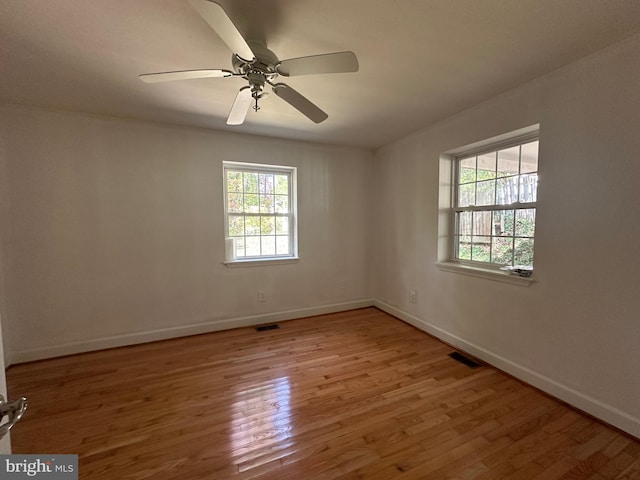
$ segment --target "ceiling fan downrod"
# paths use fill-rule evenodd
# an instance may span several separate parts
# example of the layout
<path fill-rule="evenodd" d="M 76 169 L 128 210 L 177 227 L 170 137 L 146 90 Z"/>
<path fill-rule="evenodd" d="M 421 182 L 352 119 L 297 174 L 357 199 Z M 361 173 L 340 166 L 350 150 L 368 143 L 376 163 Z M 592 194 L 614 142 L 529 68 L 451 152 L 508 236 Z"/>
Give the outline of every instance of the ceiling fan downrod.
<path fill-rule="evenodd" d="M 267 81 L 267 77 L 264 72 L 257 70 L 251 70 L 243 75 L 248 80 L 251 88 L 251 96 L 254 100 L 253 104 L 251 108 L 256 112 L 261 109 L 258 104 L 258 100 L 267 96 L 268 95 L 264 90 L 264 86 Z M 243 71 L 238 73 L 244 73 Z"/>

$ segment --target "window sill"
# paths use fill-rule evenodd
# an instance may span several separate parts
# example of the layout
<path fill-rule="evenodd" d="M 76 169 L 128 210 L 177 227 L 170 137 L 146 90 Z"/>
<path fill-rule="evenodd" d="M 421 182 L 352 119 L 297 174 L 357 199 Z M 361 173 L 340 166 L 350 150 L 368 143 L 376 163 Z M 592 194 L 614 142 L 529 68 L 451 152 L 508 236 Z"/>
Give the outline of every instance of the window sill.
<path fill-rule="evenodd" d="M 255 259 L 227 261 L 223 262 L 224 265 L 229 268 L 246 267 L 251 267 L 272 265 L 291 264 L 298 263 L 300 259 L 297 257 L 286 257 L 282 258 L 275 258 Z"/>
<path fill-rule="evenodd" d="M 536 280 L 526 277 L 522 277 L 504 272 L 491 269 L 461 264 L 453 262 L 440 262 L 436 263 L 438 270 L 472 276 L 485 279 L 527 287 Z"/>

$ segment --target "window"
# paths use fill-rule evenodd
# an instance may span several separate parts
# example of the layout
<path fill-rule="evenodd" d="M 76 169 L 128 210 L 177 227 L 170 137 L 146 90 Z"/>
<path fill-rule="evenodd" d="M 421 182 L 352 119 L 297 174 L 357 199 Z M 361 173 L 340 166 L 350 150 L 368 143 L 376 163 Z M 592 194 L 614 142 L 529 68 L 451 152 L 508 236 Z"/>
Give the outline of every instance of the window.
<path fill-rule="evenodd" d="M 224 162 L 225 220 L 225 236 L 227 240 L 227 261 L 275 259 L 297 257 L 296 235 L 296 168 L 290 167 L 230 162 Z"/>
<path fill-rule="evenodd" d="M 534 253 L 534 240 L 538 176 L 538 138 L 536 134 L 491 145 L 484 145 L 478 149 L 456 154 L 454 158 L 453 242 L 453 259 L 459 262 L 482 266 L 520 266 L 533 267 Z"/>

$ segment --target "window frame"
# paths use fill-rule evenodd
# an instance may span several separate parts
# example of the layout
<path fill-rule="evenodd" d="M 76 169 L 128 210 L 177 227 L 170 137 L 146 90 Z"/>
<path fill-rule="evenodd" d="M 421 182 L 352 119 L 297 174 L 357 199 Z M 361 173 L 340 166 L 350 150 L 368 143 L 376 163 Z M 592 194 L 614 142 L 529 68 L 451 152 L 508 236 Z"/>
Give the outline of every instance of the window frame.
<path fill-rule="evenodd" d="M 520 210 L 532 209 L 537 213 L 537 194 L 535 202 L 523 202 L 517 201 L 510 204 L 495 204 L 496 198 L 494 193 L 494 203 L 487 205 L 471 205 L 462 207 L 458 206 L 459 194 L 461 161 L 473 157 L 478 157 L 484 154 L 496 152 L 540 140 L 539 126 L 534 130 L 530 130 L 526 133 L 521 133 L 517 135 L 504 136 L 499 140 L 494 141 L 490 139 L 468 148 L 463 148 L 452 153 L 451 160 L 453 164 L 451 170 L 451 203 L 449 225 L 449 233 L 450 241 L 448 262 L 461 266 L 498 272 L 504 267 L 505 263 L 487 262 L 470 259 L 459 259 L 459 244 L 458 239 L 461 235 L 458 224 L 458 214 L 462 212 L 479 212 L 514 211 L 514 229 L 516 212 Z M 521 168 L 521 157 L 519 157 L 517 178 L 523 175 Z M 513 242 L 519 237 L 514 230 L 511 236 L 505 236 L 505 238 L 512 238 Z M 534 239 L 534 250 L 535 248 L 535 230 L 531 237 L 525 237 Z M 493 229 L 489 236 L 492 241 L 494 237 Z M 472 183 L 479 184 L 477 177 Z M 539 169 L 535 172 L 538 176 Z"/>
<path fill-rule="evenodd" d="M 263 265 L 277 263 L 290 263 L 298 260 L 297 210 L 297 167 L 277 165 L 231 161 L 223 161 L 223 195 L 225 255 L 224 263 L 228 266 L 246 266 Z M 286 175 L 288 179 L 288 199 L 289 209 L 288 213 L 276 213 L 246 212 L 243 207 L 243 213 L 229 212 L 227 175 L 228 171 L 259 174 Z M 283 218 L 288 218 L 289 242 L 289 253 L 285 254 L 264 255 L 235 257 L 235 253 L 230 256 L 228 240 L 235 238 L 247 238 L 246 231 L 242 237 L 231 237 L 229 233 L 229 216 L 240 216 L 244 217 L 251 216 L 271 216 Z"/>

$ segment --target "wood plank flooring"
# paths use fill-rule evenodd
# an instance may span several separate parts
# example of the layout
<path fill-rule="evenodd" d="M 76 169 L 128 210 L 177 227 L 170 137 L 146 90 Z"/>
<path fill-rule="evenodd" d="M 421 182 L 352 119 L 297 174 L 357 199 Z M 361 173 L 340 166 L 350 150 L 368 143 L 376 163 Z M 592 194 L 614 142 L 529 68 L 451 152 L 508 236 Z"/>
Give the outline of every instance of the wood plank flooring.
<path fill-rule="evenodd" d="M 397 480 L 426 479 L 494 480 L 499 479 L 573 479 L 577 480 L 640 479 L 640 443 L 487 366 L 472 369 L 448 357 L 452 348 L 375 308 L 282 322 L 279 329 L 257 332 L 252 327 L 18 365 L 7 370 L 10 397 L 26 395 L 31 403 L 26 414 L 12 431 L 14 453 L 79 453 L 81 479 L 272 479 L 287 480 L 338 479 Z"/>

